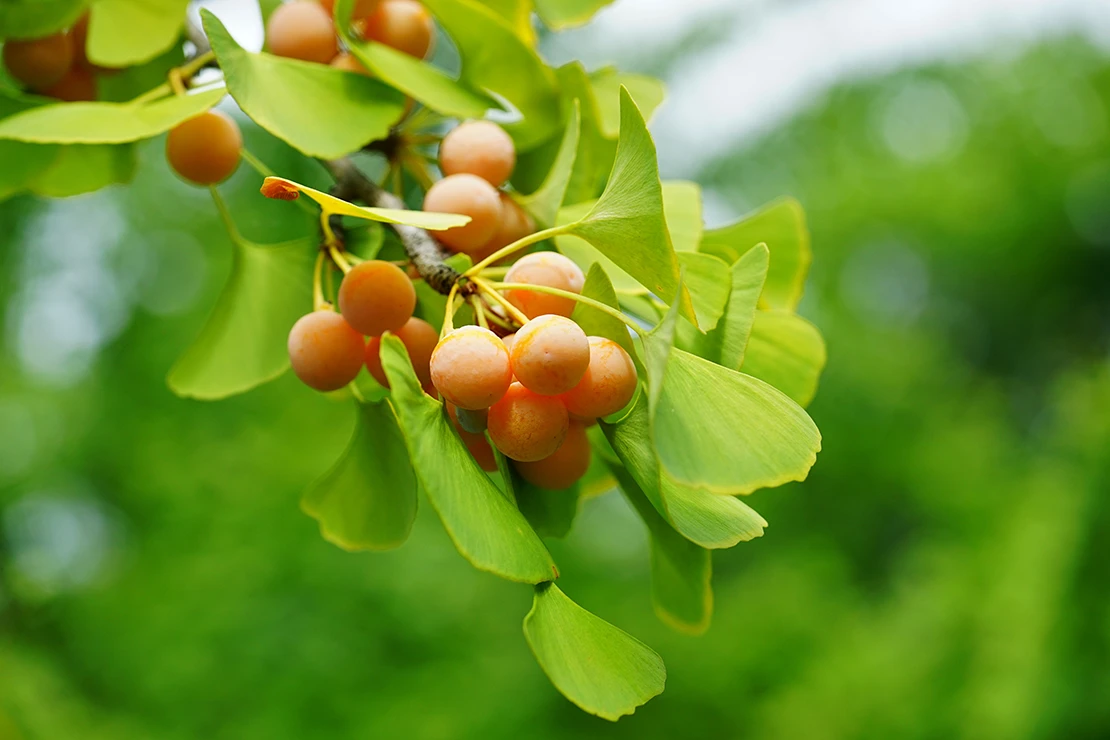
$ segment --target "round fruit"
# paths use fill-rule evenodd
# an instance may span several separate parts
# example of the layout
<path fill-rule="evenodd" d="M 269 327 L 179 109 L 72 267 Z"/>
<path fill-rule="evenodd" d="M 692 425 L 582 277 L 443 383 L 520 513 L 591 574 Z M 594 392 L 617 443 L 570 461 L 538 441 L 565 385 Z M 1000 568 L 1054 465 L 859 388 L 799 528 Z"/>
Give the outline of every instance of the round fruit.
<path fill-rule="evenodd" d="M 413 0 L 382 0 L 365 22 L 364 37 L 393 48 L 416 58 L 423 59 L 431 49 L 435 33 L 434 23 L 430 14 L 420 3 Z"/>
<path fill-rule="evenodd" d="M 296 0 L 278 5 L 267 22 L 265 35 L 267 48 L 274 55 L 310 62 L 328 64 L 336 55 L 339 50 L 331 14 L 319 4 L 310 0 Z"/>
<path fill-rule="evenodd" d="M 489 330 L 477 326 L 469 325 L 454 330 L 439 342 L 432 354 L 430 362 L 431 377 L 435 387 L 445 399 L 461 408 L 472 410 L 488 408 L 504 395 L 510 384 L 512 375 L 508 353 L 500 339 Z"/>
<path fill-rule="evenodd" d="M 486 181 L 474 175 L 458 174 L 447 176 L 434 184 L 426 193 L 423 206 L 425 211 L 461 214 L 470 217 L 471 221 L 465 225 L 434 233 L 441 242 L 453 250 L 470 254 L 481 250 L 497 230 L 501 215 L 501 206 L 498 192 Z"/>
<path fill-rule="evenodd" d="M 371 336 L 378 336 L 388 330 L 398 330 L 412 317 L 416 304 L 416 293 L 411 281 L 405 272 L 392 263 L 378 260 L 371 260 L 355 265 L 344 277 L 338 292 L 338 306 L 344 317 L 351 326 L 363 334 Z"/>
<path fill-rule="evenodd" d="M 4 63 L 11 77 L 35 91 L 42 91 L 58 83 L 68 72 L 74 60 L 73 40 L 66 33 L 57 33 L 43 38 L 28 40 L 8 40 L 4 43 L 2 55 Z"/>
<path fill-rule="evenodd" d="M 537 461 L 514 461 L 513 465 L 517 471 L 527 482 L 542 488 L 557 490 L 569 488 L 584 476 L 589 467 L 591 459 L 591 448 L 586 432 L 586 426 L 579 422 L 571 421 L 564 441 L 552 455 Z"/>
<path fill-rule="evenodd" d="M 510 353 L 510 358 L 511 356 L 512 348 L 515 342 L 516 338 L 516 334 L 515 332 L 502 337 L 502 341 L 506 348 Z"/>
<path fill-rule="evenodd" d="M 445 175 L 466 173 L 481 177 L 496 188 L 504 184 L 511 174 L 515 165 L 516 154 L 512 139 L 501 127 L 491 121 L 475 120 L 462 123 L 445 136 L 439 147 L 439 165 Z"/>
<path fill-rule="evenodd" d="M 74 65 L 59 82 L 42 91 L 43 95 L 67 102 L 82 102 L 95 101 L 97 97 L 97 87 L 94 75 L 87 67 Z"/>
<path fill-rule="evenodd" d="M 490 472 L 497 470 L 496 458 L 489 442 L 484 434 L 467 431 L 460 423 L 458 417 L 459 409 L 448 402 L 447 409 L 457 432 L 472 456 L 483 470 Z"/>
<path fill-rule="evenodd" d="M 367 76 L 371 76 L 369 71 L 355 56 L 348 52 L 341 52 L 330 61 L 329 66 L 334 68 Z"/>
<path fill-rule="evenodd" d="M 570 319 L 556 315 L 544 315 L 531 320 L 517 331 L 510 355 L 513 372 L 519 382 L 535 393 L 552 396 L 564 393 L 572 389 L 578 384 L 590 363 L 591 353 L 589 341 L 581 328 Z"/>
<path fill-rule="evenodd" d="M 515 460 L 524 461 L 540 460 L 554 453 L 562 443 L 567 434 L 569 419 L 565 406 L 558 398 L 536 394 L 515 381 L 502 398 L 490 407 L 488 415 L 488 431 L 493 444 L 505 455 Z"/>
<path fill-rule="evenodd" d="M 585 279 L 581 269 L 570 259 L 556 252 L 537 252 L 524 256 L 513 265 L 506 275 L 505 282 L 530 284 L 555 288 L 575 293 L 581 292 Z M 508 300 L 530 318 L 546 314 L 553 314 L 570 317 L 576 302 L 568 298 L 522 289 L 514 289 L 505 293 Z"/>
<path fill-rule="evenodd" d="M 500 193 L 501 207 L 501 213 L 498 227 L 493 236 L 483 247 L 480 253 L 474 255 L 476 261 L 492 254 L 496 251 L 535 232 L 535 224 L 531 217 L 507 193 Z"/>
<path fill-rule="evenodd" d="M 434 395 L 434 387 L 431 382 L 430 365 L 431 356 L 439 340 L 438 331 L 431 325 L 418 317 L 412 317 L 402 326 L 394 332 L 405 346 L 420 384 L 430 395 Z M 369 373 L 383 386 L 389 389 L 389 383 L 382 366 L 380 358 L 381 336 L 375 336 L 370 339 L 366 346 L 365 363 Z"/>
<path fill-rule="evenodd" d="M 350 18 L 356 21 L 365 19 L 373 13 L 377 7 L 379 0 L 357 0 L 354 4 L 354 9 Z M 335 0 L 320 0 L 321 6 L 325 9 L 329 16 L 333 17 Z"/>
<path fill-rule="evenodd" d="M 296 375 L 307 385 L 317 390 L 328 391 L 338 390 L 354 380 L 363 365 L 364 353 L 364 339 L 359 333 L 349 326 L 342 316 L 330 310 L 318 310 L 304 316 L 296 322 L 289 334 L 288 349 L 292 367 Z"/>
<path fill-rule="evenodd" d="M 589 366 L 577 385 L 561 397 L 569 412 L 577 418 L 592 419 L 609 415 L 623 409 L 635 394 L 637 383 L 637 371 L 628 353 L 617 342 L 601 337 L 589 337 L 590 355 Z"/>
<path fill-rule="evenodd" d="M 242 139 L 239 127 L 231 117 L 220 111 L 210 110 L 179 124 L 169 132 L 166 142 L 166 154 L 171 167 L 183 178 L 199 185 L 212 185 L 227 179 L 237 168 L 241 155 Z"/>

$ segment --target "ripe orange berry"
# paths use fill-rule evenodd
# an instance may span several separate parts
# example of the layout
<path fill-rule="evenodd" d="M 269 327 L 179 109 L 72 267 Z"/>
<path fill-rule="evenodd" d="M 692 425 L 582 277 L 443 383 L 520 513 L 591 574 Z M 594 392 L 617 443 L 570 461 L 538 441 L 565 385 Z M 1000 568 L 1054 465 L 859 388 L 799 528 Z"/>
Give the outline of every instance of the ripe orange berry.
<path fill-rule="evenodd" d="M 278 6 L 271 15 L 266 25 L 266 44 L 269 51 L 275 55 L 310 62 L 328 64 L 338 53 L 338 44 L 331 14 L 319 4 L 310 0 L 295 0 Z"/>
<path fill-rule="evenodd" d="M 391 263 L 378 260 L 370 260 L 356 265 L 344 276 L 338 295 L 338 306 L 346 321 L 360 333 L 371 336 L 378 336 L 388 330 L 398 330 L 412 317 L 416 304 L 416 293 L 411 281 L 403 270 Z"/>
<path fill-rule="evenodd" d="M 567 434 L 569 419 L 566 408 L 558 398 L 536 394 L 518 382 L 513 382 L 502 398 L 490 407 L 488 415 L 488 431 L 492 442 L 502 453 L 514 460 L 527 461 L 540 460 L 554 453 L 562 443 Z"/>
<path fill-rule="evenodd" d="M 475 262 L 483 259 L 498 250 L 535 232 L 535 224 L 530 215 L 519 206 L 511 196 L 503 192 L 499 194 L 501 202 L 501 213 L 498 227 L 493 236 L 483 247 L 480 252 L 473 255 Z"/>
<path fill-rule="evenodd" d="M 354 21 L 363 20 L 372 14 L 375 10 L 378 4 L 379 0 L 357 0 L 354 6 L 351 18 Z M 321 6 L 325 9 L 329 16 L 334 16 L 334 8 L 335 0 L 320 0 Z"/>
<path fill-rule="evenodd" d="M 512 377 L 508 352 L 499 338 L 489 330 L 477 326 L 469 325 L 454 330 L 439 342 L 432 354 L 430 362 L 431 378 L 436 388 L 446 400 L 464 409 L 474 410 L 487 408 L 503 396 L 508 388 Z"/>
<path fill-rule="evenodd" d="M 572 389 L 578 384 L 590 363 L 591 354 L 589 341 L 581 328 L 570 319 L 556 315 L 543 315 L 530 321 L 517 331 L 510 355 L 513 372 L 517 380 L 527 388 L 538 394 L 551 396 L 561 394 Z"/>
<path fill-rule="evenodd" d="M 513 466 L 525 481 L 542 488 L 560 490 L 571 487 L 587 473 L 591 459 L 591 449 L 585 425 L 579 422 L 571 421 L 564 441 L 554 453 L 545 458 L 535 461 L 513 461 Z"/>
<path fill-rule="evenodd" d="M 166 154 L 171 167 L 183 178 L 199 185 L 212 185 L 227 179 L 237 168 L 241 155 L 242 139 L 239 127 L 231 117 L 221 111 L 210 110 L 179 124 L 169 132 L 166 142 Z"/>
<path fill-rule="evenodd" d="M 483 433 L 471 432 L 466 430 L 460 423 L 458 419 L 459 409 L 452 404 L 446 403 L 447 409 L 457 432 L 472 456 L 484 471 L 491 472 L 497 470 L 496 458 L 489 442 Z"/>
<path fill-rule="evenodd" d="M 348 52 L 341 52 L 330 61 L 329 66 L 334 68 L 367 76 L 372 76 L 368 69 L 352 54 Z"/>
<path fill-rule="evenodd" d="M 378 42 L 419 59 L 425 58 L 430 50 L 434 39 L 435 29 L 432 17 L 422 5 L 414 0 L 382 0 L 371 15 L 365 19 L 364 38 Z"/>
<path fill-rule="evenodd" d="M 501 214 L 501 205 L 498 193 L 488 182 L 474 175 L 458 174 L 448 176 L 435 183 L 425 194 L 424 211 L 461 214 L 470 217 L 471 221 L 465 225 L 434 233 L 438 240 L 455 251 L 471 254 L 481 250 L 497 230 Z"/>
<path fill-rule="evenodd" d="M 342 316 L 330 310 L 318 310 L 304 316 L 296 322 L 289 334 L 288 349 L 292 367 L 296 375 L 307 385 L 317 390 L 328 391 L 338 390 L 354 380 L 363 365 L 364 353 L 364 339 L 359 333 L 349 326 Z"/>
<path fill-rule="evenodd" d="M 439 340 L 438 331 L 431 325 L 418 317 L 412 317 L 401 327 L 394 332 L 405 346 L 421 385 L 429 395 L 434 395 L 434 387 L 431 382 L 430 365 L 431 356 Z M 366 346 L 365 363 L 369 372 L 383 387 L 390 388 L 389 383 L 382 366 L 380 358 L 381 336 L 375 336 L 370 339 Z"/>
<path fill-rule="evenodd" d="M 589 366 L 577 385 L 561 397 L 569 412 L 577 418 L 592 419 L 609 415 L 623 409 L 634 396 L 637 385 L 637 370 L 629 354 L 618 344 L 610 339 L 591 336 L 589 340 L 590 352 Z"/>
<path fill-rule="evenodd" d="M 97 87 L 95 77 L 89 68 L 75 64 L 59 82 L 42 91 L 43 95 L 67 102 L 82 102 L 95 101 L 97 97 Z"/>
<path fill-rule="evenodd" d="M 504 184 L 511 174 L 515 165 L 516 155 L 513 141 L 505 131 L 495 123 L 484 120 L 476 120 L 462 123 L 445 136 L 439 147 L 439 165 L 445 175 L 466 173 L 481 177 L 496 188 Z"/>
<path fill-rule="evenodd" d="M 581 269 L 570 259 L 556 252 L 536 252 L 522 257 L 506 272 L 505 283 L 522 283 L 551 287 L 575 293 L 580 293 L 586 279 Z M 546 314 L 554 314 L 569 317 L 573 311 L 576 302 L 571 299 L 523 289 L 514 289 L 505 293 L 508 300 L 530 318 Z"/>
<path fill-rule="evenodd" d="M 12 78 L 34 91 L 40 92 L 56 84 L 66 75 L 73 63 L 74 55 L 72 39 L 65 33 L 57 33 L 39 39 L 23 40 L 10 39 L 4 42 L 2 55 L 4 64 Z"/>

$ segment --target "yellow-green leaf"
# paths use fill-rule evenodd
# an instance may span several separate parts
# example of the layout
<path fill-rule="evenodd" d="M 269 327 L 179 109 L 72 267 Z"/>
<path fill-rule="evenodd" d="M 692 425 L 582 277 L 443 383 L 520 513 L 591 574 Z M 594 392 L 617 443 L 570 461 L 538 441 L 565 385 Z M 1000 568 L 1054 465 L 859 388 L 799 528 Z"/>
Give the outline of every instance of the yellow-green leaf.
<path fill-rule="evenodd" d="M 747 353 L 740 368 L 746 373 L 770 383 L 802 406 L 807 406 L 816 395 L 819 379 L 827 358 L 825 342 L 818 329 L 803 318 L 791 312 L 771 310 L 755 312 Z"/>
<path fill-rule="evenodd" d="M 567 124 L 557 155 L 544 181 L 535 192 L 518 198 L 519 202 L 533 217 L 541 228 L 547 228 L 554 225 L 566 194 L 574 166 L 579 137 L 580 117 L 578 100 L 575 100 L 571 117 Z"/>
<path fill-rule="evenodd" d="M 171 47 L 180 37 L 189 0 L 97 0 L 91 5 L 87 41 L 87 54 L 91 62 L 108 67 L 127 67 L 151 60 Z"/>

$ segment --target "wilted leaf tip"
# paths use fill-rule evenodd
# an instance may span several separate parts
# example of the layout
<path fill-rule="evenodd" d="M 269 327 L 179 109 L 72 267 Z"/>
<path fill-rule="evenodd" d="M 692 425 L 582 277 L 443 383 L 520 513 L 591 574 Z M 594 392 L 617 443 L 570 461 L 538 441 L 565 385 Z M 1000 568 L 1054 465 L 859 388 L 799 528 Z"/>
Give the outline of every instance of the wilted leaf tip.
<path fill-rule="evenodd" d="M 288 181 L 281 178 L 273 177 L 266 177 L 260 191 L 264 196 L 268 198 L 287 201 L 296 200 L 300 194 L 299 189 L 294 185 Z"/>

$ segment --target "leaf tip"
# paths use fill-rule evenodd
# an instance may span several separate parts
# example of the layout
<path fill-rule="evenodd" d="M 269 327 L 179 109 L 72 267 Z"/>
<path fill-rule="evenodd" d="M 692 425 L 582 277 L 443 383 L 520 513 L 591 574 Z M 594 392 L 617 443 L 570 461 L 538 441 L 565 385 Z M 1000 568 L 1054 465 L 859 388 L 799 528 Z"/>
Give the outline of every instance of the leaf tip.
<path fill-rule="evenodd" d="M 282 178 L 272 177 L 266 177 L 260 190 L 261 194 L 268 198 L 273 199 L 287 201 L 296 200 L 300 194 L 299 189 L 289 181 Z"/>

